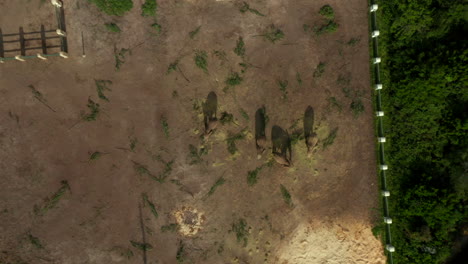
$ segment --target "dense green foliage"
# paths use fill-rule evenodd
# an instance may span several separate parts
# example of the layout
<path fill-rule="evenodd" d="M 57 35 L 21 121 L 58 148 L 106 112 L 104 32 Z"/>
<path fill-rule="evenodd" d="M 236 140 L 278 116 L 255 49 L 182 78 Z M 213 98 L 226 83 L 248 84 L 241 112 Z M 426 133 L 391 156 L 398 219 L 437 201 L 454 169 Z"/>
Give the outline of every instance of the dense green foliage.
<path fill-rule="evenodd" d="M 109 15 L 122 16 L 124 15 L 124 13 L 132 9 L 133 5 L 133 4 L 132 0 L 88 0 L 91 2 L 95 4 L 100 10 Z"/>
<path fill-rule="evenodd" d="M 393 192 L 390 200 L 391 212 L 395 220 L 392 230 L 393 243 L 397 250 L 394 255 L 394 263 L 405 263 L 419 264 L 442 263 L 450 255 L 456 231 L 468 220 L 466 208 L 468 184 L 467 174 L 468 162 L 468 44 L 464 36 L 468 36 L 467 19 L 468 8 L 463 0 L 394 0 L 379 2 L 380 49 L 383 53 L 382 76 L 384 85 L 383 96 L 384 109 L 386 113 L 384 127 L 389 142 L 386 146 L 386 156 L 390 169 L 387 174 L 389 188 Z"/>

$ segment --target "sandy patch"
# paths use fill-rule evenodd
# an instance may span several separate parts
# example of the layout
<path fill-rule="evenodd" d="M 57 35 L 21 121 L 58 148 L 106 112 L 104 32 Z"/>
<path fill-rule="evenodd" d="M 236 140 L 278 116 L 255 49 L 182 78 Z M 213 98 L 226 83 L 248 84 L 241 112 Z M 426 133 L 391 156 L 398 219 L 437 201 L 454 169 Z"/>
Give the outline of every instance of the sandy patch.
<path fill-rule="evenodd" d="M 363 224 L 349 224 L 346 226 L 335 225 L 326 227 L 314 227 L 302 225 L 297 228 L 288 243 L 281 248 L 278 255 L 280 260 L 279 263 L 284 264 L 320 264 L 324 263 L 331 264 L 347 264 L 351 263 L 366 264 L 384 264 L 383 250 L 379 241 L 371 234 L 370 227 Z"/>

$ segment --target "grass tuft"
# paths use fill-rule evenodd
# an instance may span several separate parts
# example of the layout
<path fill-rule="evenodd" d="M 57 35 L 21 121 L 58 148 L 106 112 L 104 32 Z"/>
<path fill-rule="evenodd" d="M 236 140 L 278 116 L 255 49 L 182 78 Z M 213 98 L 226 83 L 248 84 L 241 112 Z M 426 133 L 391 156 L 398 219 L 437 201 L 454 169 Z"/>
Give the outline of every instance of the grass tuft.
<path fill-rule="evenodd" d="M 175 232 L 179 229 L 179 225 L 176 223 L 172 223 L 167 225 L 161 226 L 161 230 L 163 233 L 168 232 Z"/>
<path fill-rule="evenodd" d="M 161 123 L 165 137 L 168 139 L 169 137 L 169 126 L 167 120 L 168 119 L 164 116 L 162 116 L 161 119 Z"/>
<path fill-rule="evenodd" d="M 112 84 L 112 81 L 108 80 L 95 80 L 96 89 L 98 94 L 98 97 L 103 100 L 109 102 L 109 99 L 104 95 L 104 91 L 111 91 L 111 90 L 108 86 Z"/>
<path fill-rule="evenodd" d="M 242 140 L 245 139 L 245 128 L 244 130 L 236 134 L 232 134 L 226 139 L 228 152 L 233 155 L 237 153 L 238 150 L 236 145 L 236 141 Z"/>
<path fill-rule="evenodd" d="M 356 98 L 354 99 L 353 99 L 350 105 L 350 107 L 352 111 L 354 118 L 358 118 L 364 111 L 365 109 L 362 101 L 360 98 Z"/>
<path fill-rule="evenodd" d="M 244 219 L 240 218 L 237 222 L 235 222 L 231 225 L 231 229 L 230 232 L 234 232 L 236 236 L 237 242 L 239 243 L 243 242 L 243 246 L 246 247 L 248 243 L 249 230 L 248 229 L 247 223 Z"/>
<path fill-rule="evenodd" d="M 136 248 L 143 251 L 148 251 L 154 248 L 153 247 L 151 244 L 147 243 L 142 243 L 134 241 L 130 241 L 131 245 Z"/>
<path fill-rule="evenodd" d="M 322 62 L 320 62 L 317 66 L 313 74 L 314 79 L 315 78 L 319 78 L 323 75 L 325 71 L 326 63 Z"/>
<path fill-rule="evenodd" d="M 284 201 L 287 205 L 292 207 L 292 200 L 291 196 L 289 192 L 286 188 L 285 186 L 281 185 L 280 186 L 281 195 L 282 195 Z"/>
<path fill-rule="evenodd" d="M 49 210 L 55 207 L 66 192 L 68 190 L 70 190 L 70 188 L 67 181 L 62 181 L 61 184 L 62 185 L 57 192 L 54 193 L 50 198 L 46 198 L 44 203 L 42 207 L 36 206 L 34 207 L 34 211 L 36 215 L 43 215 Z"/>
<path fill-rule="evenodd" d="M 284 32 L 272 25 L 270 27 L 268 32 L 262 35 L 265 39 L 273 43 L 274 43 L 284 38 Z"/>
<path fill-rule="evenodd" d="M 147 194 L 146 193 L 142 193 L 142 195 L 143 203 L 149 207 L 151 211 L 151 212 L 157 220 L 158 216 L 159 216 L 155 206 L 149 199 Z"/>
<path fill-rule="evenodd" d="M 245 44 L 242 37 L 239 37 L 237 41 L 236 46 L 234 50 L 234 53 L 241 57 L 243 57 L 245 54 L 246 49 L 245 48 Z"/>
<path fill-rule="evenodd" d="M 333 144 L 335 139 L 337 135 L 338 128 L 334 128 L 329 134 L 323 141 L 322 146 L 323 150 L 327 149 L 327 148 Z"/>
<path fill-rule="evenodd" d="M 208 72 L 207 65 L 208 67 L 208 60 L 207 62 L 208 57 L 206 51 L 196 51 L 194 59 L 196 66 L 201 69 L 206 73 Z"/>
<path fill-rule="evenodd" d="M 188 154 L 189 165 L 192 165 L 200 163 L 203 161 L 202 156 L 207 154 L 207 150 L 204 148 L 198 150 L 198 148 L 191 144 L 189 146 L 189 156 Z"/>
<path fill-rule="evenodd" d="M 88 102 L 87 106 L 90 111 L 90 113 L 86 114 L 83 115 L 82 118 L 84 121 L 95 121 L 97 118 L 100 112 L 100 105 L 89 98 L 88 97 Z"/>
<path fill-rule="evenodd" d="M 117 24 L 113 23 L 105 23 L 105 25 L 106 29 L 110 32 L 116 33 L 120 33 L 121 31 L 120 27 Z"/>
<path fill-rule="evenodd" d="M 278 84 L 280 88 L 280 90 L 282 93 L 282 99 L 285 100 L 289 97 L 287 97 L 288 94 L 287 89 L 288 85 L 288 81 L 286 80 L 278 80 Z"/>
<path fill-rule="evenodd" d="M 251 9 L 248 3 L 244 2 L 243 3 L 239 10 L 242 13 L 250 12 L 259 16 L 266 16 L 257 10 L 252 8 Z"/>
<path fill-rule="evenodd" d="M 229 86 L 233 86 L 240 85 L 243 80 L 243 78 L 236 72 L 231 72 L 227 79 L 226 79 L 225 83 Z"/>
<path fill-rule="evenodd" d="M 115 55 L 114 53 L 115 61 L 115 67 L 116 71 L 119 71 L 121 67 L 125 62 L 125 57 L 127 53 L 131 53 L 129 49 L 121 48 L 123 49 L 119 49 L 121 50 L 117 52 L 117 49 L 115 49 Z"/>
<path fill-rule="evenodd" d="M 252 171 L 248 171 L 247 178 L 247 182 L 249 186 L 251 186 L 255 185 L 258 181 L 258 175 L 263 168 L 263 166 L 259 166 L 261 167 L 258 167 L 254 170 Z"/>
<path fill-rule="evenodd" d="M 157 7 L 157 3 L 156 0 L 146 0 L 142 6 L 141 7 L 142 11 L 141 15 L 144 17 L 156 16 Z"/>
<path fill-rule="evenodd" d="M 183 263 L 185 258 L 184 257 L 185 253 L 184 249 L 184 245 L 182 241 L 181 242 L 180 240 L 179 245 L 176 255 L 176 259 L 178 263 Z"/>
<path fill-rule="evenodd" d="M 38 237 L 33 236 L 32 234 L 28 234 L 28 238 L 30 243 L 36 248 L 39 249 L 43 249 L 44 247 L 40 241 Z"/>
<path fill-rule="evenodd" d="M 303 81 L 299 72 L 296 72 L 296 80 L 299 86 L 301 86 L 303 82 Z"/>
<path fill-rule="evenodd" d="M 233 123 L 234 119 L 234 118 L 233 114 L 229 113 L 225 111 L 221 113 L 221 116 L 219 120 L 222 125 Z"/>
<path fill-rule="evenodd" d="M 151 26 L 151 27 L 156 33 L 156 35 L 159 35 L 160 34 L 162 29 L 161 25 L 157 23 L 153 23 Z"/>
<path fill-rule="evenodd" d="M 179 60 L 177 60 L 175 61 L 168 66 L 167 73 L 165 74 L 168 74 L 172 72 L 177 70 L 178 68 Z"/>
<path fill-rule="evenodd" d="M 251 120 L 250 119 L 249 116 L 245 110 L 241 108 L 240 107 L 239 111 L 242 117 L 247 121 Z"/>
<path fill-rule="evenodd" d="M 195 37 L 199 32 L 201 28 L 201 26 L 199 26 L 194 30 L 189 32 L 189 37 L 192 39 L 196 38 Z"/>
<path fill-rule="evenodd" d="M 217 180 L 210 189 L 208 193 L 207 192 L 207 196 L 211 196 L 216 190 L 218 187 L 222 185 L 226 182 L 224 178 L 222 177 L 218 178 Z"/>
<path fill-rule="evenodd" d="M 319 14 L 323 16 L 328 19 L 333 20 L 335 16 L 335 14 L 333 8 L 329 5 L 323 5 L 319 11 Z"/>

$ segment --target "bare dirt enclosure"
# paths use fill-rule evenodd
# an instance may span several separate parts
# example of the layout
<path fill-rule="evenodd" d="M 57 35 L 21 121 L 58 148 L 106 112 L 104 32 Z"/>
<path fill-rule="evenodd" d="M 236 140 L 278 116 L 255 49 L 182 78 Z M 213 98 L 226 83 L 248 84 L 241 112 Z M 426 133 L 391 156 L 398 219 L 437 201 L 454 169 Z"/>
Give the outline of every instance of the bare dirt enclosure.
<path fill-rule="evenodd" d="M 151 26 L 156 18 L 141 17 L 141 0 L 134 0 L 134 8 L 121 18 L 106 16 L 86 0 L 64 1 L 70 58 L 31 59 L 25 62 L 10 61 L 0 65 L 0 263 L 58 264 L 112 263 L 274 263 L 283 264 L 334 263 L 385 263 L 382 246 L 370 231 L 377 215 L 377 186 L 369 71 L 367 1 L 358 0 L 300 1 L 272 0 L 247 1 L 250 7 L 261 13 L 241 12 L 242 1 L 191 0 L 158 1 L 157 21 L 162 27 L 159 35 Z M 0 0 L 0 26 L 3 32 L 17 31 L 20 26 L 35 31 L 42 24 L 54 25 L 52 8 L 48 0 Z M 272 127 L 286 137 L 292 164 L 287 168 L 274 162 L 272 151 Z M 318 12 L 325 3 L 333 7 L 337 32 L 315 33 L 316 28 L 329 22 Z M 303 131 L 308 136 L 317 134 L 318 142 L 309 159 Z M 110 33 L 103 24 L 113 22 L 121 28 L 121 33 Z M 207 118 L 218 123 L 208 137 L 205 132 Z M 265 149 L 258 158 L 256 144 L 265 135 Z M 357 113 L 349 105 L 357 99 L 365 110 Z M 279 28 L 285 35 L 280 39 L 266 33 Z M 196 65 L 199 55 L 205 59 L 205 69 Z M 235 50 L 241 38 L 246 51 Z M 86 57 L 82 57 L 82 31 L 84 38 Z"/>

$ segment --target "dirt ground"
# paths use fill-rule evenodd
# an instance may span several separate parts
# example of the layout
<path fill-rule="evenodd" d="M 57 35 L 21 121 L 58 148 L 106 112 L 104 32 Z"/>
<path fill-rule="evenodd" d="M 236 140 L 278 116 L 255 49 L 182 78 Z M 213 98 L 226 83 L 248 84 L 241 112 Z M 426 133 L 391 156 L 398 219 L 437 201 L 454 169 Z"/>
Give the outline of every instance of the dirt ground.
<path fill-rule="evenodd" d="M 151 26 L 156 18 L 141 17 L 141 0 L 134 0 L 134 8 L 121 18 L 104 15 L 86 0 L 64 1 L 70 58 L 0 63 L 0 170 L 1 174 L 0 211 L 0 263 L 61 264 L 112 263 L 241 263 L 316 264 L 385 263 L 382 246 L 372 234 L 371 225 L 378 215 L 377 184 L 368 53 L 367 1 L 251 0 L 248 4 L 266 16 L 239 12 L 242 1 L 188 0 L 158 1 L 157 22 L 163 27 L 159 36 Z M 21 25 L 27 30 L 36 30 L 42 24 L 53 27 L 55 23 L 52 6 L 39 0 L 0 1 L 0 26 L 4 33 L 14 33 Z M 318 147 L 310 159 L 303 139 L 292 143 L 292 167 L 284 168 L 271 159 L 271 129 L 276 125 L 291 135 L 301 130 L 304 112 L 309 105 L 314 109 L 314 127 L 319 139 Z M 224 111 L 233 115 L 233 121 L 220 124 L 211 136 L 204 141 L 203 104 L 211 91 L 216 94 L 218 120 Z M 303 31 L 303 25 L 319 25 L 325 22 L 318 12 L 325 3 L 334 7 L 338 31 L 318 36 Z M 255 112 L 264 105 L 267 113 L 266 135 L 269 147 L 258 160 L 255 145 Z M 274 43 L 262 37 L 272 24 L 284 32 L 284 38 Z M 207 72 L 195 66 L 194 58 L 196 51 L 207 51 Z M 90 114 L 88 99 L 100 105 L 96 120 L 85 121 L 82 117 Z M 363 102 L 364 112 L 355 118 L 350 108 L 351 101 L 358 98 Z M 227 86 L 225 80 L 233 72 L 239 73 L 243 80 L 238 86 Z M 239 37 L 243 37 L 246 51 L 242 58 L 233 52 Z M 122 33 L 110 33 L 103 25 L 113 21 L 122 28 Z M 248 172 L 259 168 L 257 183 L 248 185 Z M 117 71 L 115 56 L 123 49 L 129 49 Z M 235 154 L 229 153 L 227 144 L 236 135 Z M 107 86 L 100 98 L 97 91 L 96 79 Z M 86 57 L 82 57 L 82 32 L 84 37 Z M 316 70 L 320 62 L 325 64 L 323 74 Z M 168 72 L 168 67 L 176 62 L 175 71 Z M 281 91 L 279 81 L 288 86 Z M 200 26 L 198 33 L 189 35 Z"/>

